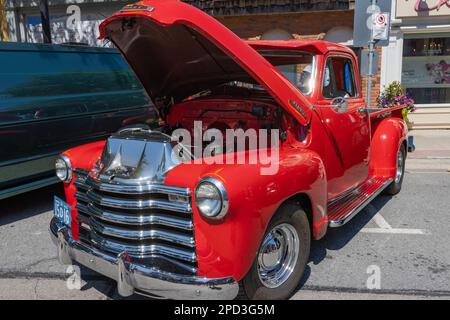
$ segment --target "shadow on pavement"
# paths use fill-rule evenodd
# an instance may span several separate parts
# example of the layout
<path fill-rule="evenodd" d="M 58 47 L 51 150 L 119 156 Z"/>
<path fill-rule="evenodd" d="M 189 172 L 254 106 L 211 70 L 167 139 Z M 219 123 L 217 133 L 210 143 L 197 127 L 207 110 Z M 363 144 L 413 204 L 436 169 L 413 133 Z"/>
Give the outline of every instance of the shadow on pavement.
<path fill-rule="evenodd" d="M 55 195 L 61 197 L 63 196 L 63 186 L 60 184 L 50 186 L 46 187 L 9 198 L 0 201 L 0 226 L 16 222 L 20 220 L 24 219 L 47 212 L 53 209 L 53 196 Z"/>
<path fill-rule="evenodd" d="M 392 196 L 378 195 L 370 204 L 369 208 L 376 210 L 369 210 L 367 206 L 353 218 L 353 219 L 343 226 L 339 228 L 329 228 L 326 235 L 321 239 L 317 241 L 312 241 L 311 246 L 311 251 L 309 261 L 316 265 L 323 261 L 327 257 L 328 251 L 333 251 L 341 249 L 350 242 L 361 229 L 365 227 L 374 216 L 391 200 Z M 302 288 L 307 282 L 311 272 L 311 267 L 307 265 L 303 276 L 297 289 L 298 290 Z"/>

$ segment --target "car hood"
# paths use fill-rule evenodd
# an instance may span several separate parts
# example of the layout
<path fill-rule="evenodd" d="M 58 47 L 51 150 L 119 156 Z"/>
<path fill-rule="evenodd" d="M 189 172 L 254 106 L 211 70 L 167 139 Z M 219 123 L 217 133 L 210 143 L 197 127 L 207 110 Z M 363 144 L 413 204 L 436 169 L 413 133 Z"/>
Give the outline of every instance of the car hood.
<path fill-rule="evenodd" d="M 153 1 L 143 1 L 127 6 L 104 21 L 100 26 L 100 38 L 106 38 L 113 42 L 122 53 L 141 81 L 148 94 L 157 106 L 161 100 L 170 100 L 177 102 L 211 87 L 231 81 L 249 81 L 260 84 L 283 108 L 289 112 L 302 124 L 308 124 L 312 111 L 312 105 L 292 83 L 264 58 L 236 35 L 216 20 L 205 13 L 180 1 L 170 0 L 157 0 Z"/>

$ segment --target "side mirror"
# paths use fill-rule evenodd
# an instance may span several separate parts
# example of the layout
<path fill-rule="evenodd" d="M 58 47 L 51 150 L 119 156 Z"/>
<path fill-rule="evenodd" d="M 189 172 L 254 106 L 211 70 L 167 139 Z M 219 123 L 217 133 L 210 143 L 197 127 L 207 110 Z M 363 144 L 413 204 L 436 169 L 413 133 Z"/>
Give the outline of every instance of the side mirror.
<path fill-rule="evenodd" d="M 338 113 L 339 114 L 345 113 L 348 109 L 348 104 L 347 100 L 343 97 L 335 97 L 331 102 L 330 106 L 334 112 Z"/>

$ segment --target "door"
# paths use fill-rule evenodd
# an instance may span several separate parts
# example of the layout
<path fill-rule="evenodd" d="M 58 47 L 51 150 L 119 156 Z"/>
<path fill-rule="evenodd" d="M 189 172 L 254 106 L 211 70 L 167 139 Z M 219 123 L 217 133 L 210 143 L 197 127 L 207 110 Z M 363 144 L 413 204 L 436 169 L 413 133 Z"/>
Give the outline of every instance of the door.
<path fill-rule="evenodd" d="M 337 196 L 361 183 L 368 177 L 369 165 L 370 135 L 370 126 L 368 114 L 360 108 L 365 106 L 358 84 L 355 71 L 355 62 L 353 57 L 345 55 L 329 55 L 324 62 L 323 77 L 319 111 L 322 116 L 324 125 L 329 137 L 326 143 L 326 165 L 328 177 L 328 195 L 329 199 Z M 335 108 L 329 107 L 336 97 L 344 97 L 348 103 L 348 109 L 342 113 L 337 113 Z"/>

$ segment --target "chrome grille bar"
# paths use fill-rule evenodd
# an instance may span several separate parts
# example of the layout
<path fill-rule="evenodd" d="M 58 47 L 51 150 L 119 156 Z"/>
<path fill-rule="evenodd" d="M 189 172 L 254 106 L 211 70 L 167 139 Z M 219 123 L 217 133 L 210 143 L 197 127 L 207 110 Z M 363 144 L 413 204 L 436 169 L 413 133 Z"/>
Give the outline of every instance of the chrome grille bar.
<path fill-rule="evenodd" d="M 179 202 L 172 202 L 165 200 L 158 200 L 152 199 L 146 200 L 142 200 L 122 199 L 113 197 L 105 196 L 100 195 L 91 189 L 87 193 L 87 198 L 97 204 L 108 207 L 124 209 L 132 209 L 136 210 L 147 209 L 159 209 L 179 212 L 184 213 L 189 213 L 192 211 L 189 203 Z"/>
<path fill-rule="evenodd" d="M 190 273 L 195 273 L 197 269 L 196 262 L 195 241 L 193 232 L 192 211 L 190 201 L 190 192 L 188 188 L 184 188 L 153 184 L 141 185 L 123 185 L 101 182 L 89 176 L 87 171 L 75 169 L 76 179 L 74 183 L 77 189 L 75 197 L 78 201 L 76 207 L 80 214 L 79 219 L 80 223 L 84 223 L 84 240 L 101 249 L 118 254 L 126 250 L 131 257 L 146 259 L 158 257 Z"/>
<path fill-rule="evenodd" d="M 193 224 L 191 220 L 174 217 L 168 215 L 160 214 L 147 214 L 133 215 L 116 213 L 104 210 L 97 208 L 94 204 L 90 203 L 88 206 L 82 209 L 84 212 L 102 220 L 118 224 L 133 225 L 137 225 L 141 226 L 146 225 L 159 225 L 177 228 L 189 231 L 193 229 Z"/>
<path fill-rule="evenodd" d="M 161 193 L 170 195 L 174 195 L 184 197 L 190 197 L 190 190 L 187 188 L 183 188 L 168 186 L 157 184 L 128 185 L 110 184 L 106 183 L 102 183 L 93 179 L 92 177 L 88 177 L 85 181 L 86 185 L 100 191 L 123 194 L 142 194 Z"/>
<path fill-rule="evenodd" d="M 92 219 L 90 222 L 92 228 L 96 231 L 104 235 L 125 239 L 130 240 L 162 240 L 177 244 L 182 245 L 193 248 L 195 246 L 194 237 L 175 232 L 169 232 L 161 230 L 156 229 L 144 230 L 133 230 L 117 227 L 108 226 L 100 223 Z"/>
<path fill-rule="evenodd" d="M 76 208 L 80 213 L 80 211 L 86 214 L 89 214 L 88 208 L 89 207 L 84 204 L 79 202 L 78 203 L 77 201 Z"/>
<path fill-rule="evenodd" d="M 89 200 L 85 193 L 77 190 L 75 194 L 75 198 L 79 200 L 84 202 L 88 202 Z"/>
<path fill-rule="evenodd" d="M 164 245 L 157 244 L 145 245 L 135 245 L 127 244 L 117 241 L 112 241 L 108 240 L 100 235 L 93 229 L 92 236 L 92 241 L 98 246 L 107 250 L 118 254 L 119 252 L 127 251 L 130 256 L 134 257 L 143 258 L 150 257 L 156 254 L 166 255 L 167 256 L 172 257 L 188 262 L 193 263 L 197 261 L 195 253 L 191 250 L 187 249 L 182 249 Z"/>

